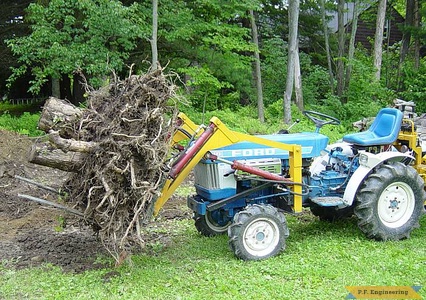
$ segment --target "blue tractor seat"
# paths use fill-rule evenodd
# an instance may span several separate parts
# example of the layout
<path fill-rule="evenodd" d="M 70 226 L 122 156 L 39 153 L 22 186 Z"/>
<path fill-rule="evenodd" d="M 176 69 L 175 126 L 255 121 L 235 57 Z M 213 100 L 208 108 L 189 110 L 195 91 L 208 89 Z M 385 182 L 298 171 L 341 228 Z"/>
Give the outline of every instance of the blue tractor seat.
<path fill-rule="evenodd" d="M 364 146 L 387 145 L 391 144 L 396 141 L 397 137 L 399 133 L 403 117 L 403 113 L 399 110 L 394 108 L 382 108 L 379 112 L 371 125 L 367 131 L 350 134 L 348 134 L 343 137 L 343 141 L 359 146 Z"/>

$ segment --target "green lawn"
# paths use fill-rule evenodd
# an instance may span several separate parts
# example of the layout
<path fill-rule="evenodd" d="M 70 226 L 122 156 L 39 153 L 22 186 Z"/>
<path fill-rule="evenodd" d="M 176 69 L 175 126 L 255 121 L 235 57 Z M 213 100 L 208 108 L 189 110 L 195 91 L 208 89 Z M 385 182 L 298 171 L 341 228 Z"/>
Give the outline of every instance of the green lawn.
<path fill-rule="evenodd" d="M 426 299 L 426 216 L 421 217 L 421 229 L 414 229 L 410 239 L 397 242 L 379 242 L 368 240 L 359 232 L 354 219 L 331 224 L 317 220 L 308 213 L 304 213 L 298 216 L 288 216 L 290 231 L 286 250 L 281 255 L 264 261 L 246 262 L 236 259 L 228 249 L 226 236 L 208 238 L 200 236 L 190 220 L 163 221 L 162 225 L 166 225 L 167 233 L 162 226 L 150 229 L 171 237 L 171 242 L 166 245 L 156 243 L 150 245 L 148 253 L 133 256 L 132 261 L 118 268 L 110 268 L 77 274 L 64 273 L 52 266 L 16 271 L 0 266 L 0 299 L 228 299 L 343 299 L 349 294 L 344 286 L 365 285 L 392 286 L 423 286 L 419 294 Z"/>

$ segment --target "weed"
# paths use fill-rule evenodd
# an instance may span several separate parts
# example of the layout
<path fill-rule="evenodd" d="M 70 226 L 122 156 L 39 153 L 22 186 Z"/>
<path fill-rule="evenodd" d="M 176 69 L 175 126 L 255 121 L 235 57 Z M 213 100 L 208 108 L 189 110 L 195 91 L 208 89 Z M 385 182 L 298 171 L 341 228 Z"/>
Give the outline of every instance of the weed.
<path fill-rule="evenodd" d="M 55 229 L 56 232 L 60 232 L 64 231 L 64 230 L 66 226 L 66 218 L 62 215 L 60 215 L 56 217 L 57 224 L 54 229 Z"/>

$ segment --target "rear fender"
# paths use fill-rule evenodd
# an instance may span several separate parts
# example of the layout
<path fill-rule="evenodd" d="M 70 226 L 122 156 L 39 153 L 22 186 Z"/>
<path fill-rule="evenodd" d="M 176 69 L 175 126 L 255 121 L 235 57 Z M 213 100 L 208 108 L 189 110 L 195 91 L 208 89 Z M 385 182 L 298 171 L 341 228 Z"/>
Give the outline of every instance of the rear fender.
<path fill-rule="evenodd" d="M 393 162 L 402 162 L 406 164 L 414 160 L 413 156 L 399 152 L 390 151 L 392 152 L 383 152 L 376 154 L 365 152 L 360 153 L 360 165 L 351 177 L 348 183 L 343 197 L 343 201 L 346 206 L 352 206 L 356 194 L 360 186 L 364 180 L 368 175 L 375 167 L 388 161 Z"/>

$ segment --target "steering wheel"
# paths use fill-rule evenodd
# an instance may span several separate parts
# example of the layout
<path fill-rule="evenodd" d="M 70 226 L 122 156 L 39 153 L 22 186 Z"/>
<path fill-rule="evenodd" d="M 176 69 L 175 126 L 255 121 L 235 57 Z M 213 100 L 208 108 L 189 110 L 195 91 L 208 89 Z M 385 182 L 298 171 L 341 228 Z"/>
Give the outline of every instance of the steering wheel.
<path fill-rule="evenodd" d="M 302 113 L 312 121 L 313 121 L 317 129 L 317 131 L 323 126 L 327 124 L 338 125 L 340 124 L 340 120 L 334 117 L 321 113 L 314 111 L 303 111 Z"/>

